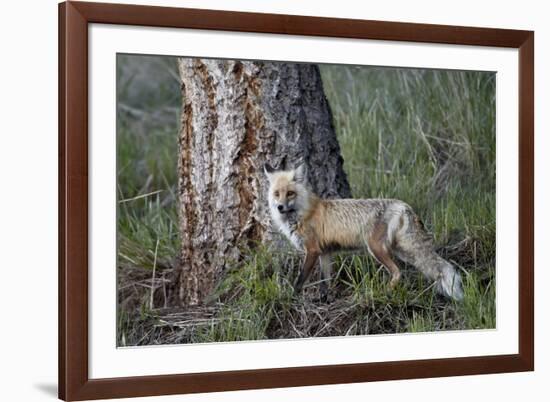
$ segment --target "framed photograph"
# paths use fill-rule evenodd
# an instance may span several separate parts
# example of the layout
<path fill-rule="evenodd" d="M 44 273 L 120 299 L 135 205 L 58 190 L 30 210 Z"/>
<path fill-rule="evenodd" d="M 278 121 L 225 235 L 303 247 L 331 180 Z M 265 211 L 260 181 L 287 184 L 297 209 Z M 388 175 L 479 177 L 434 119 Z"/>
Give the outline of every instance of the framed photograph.
<path fill-rule="evenodd" d="M 527 371 L 534 370 L 533 260 L 534 32 L 527 31 L 98 3 L 67 2 L 59 4 L 59 397 L 65 401 Z"/>

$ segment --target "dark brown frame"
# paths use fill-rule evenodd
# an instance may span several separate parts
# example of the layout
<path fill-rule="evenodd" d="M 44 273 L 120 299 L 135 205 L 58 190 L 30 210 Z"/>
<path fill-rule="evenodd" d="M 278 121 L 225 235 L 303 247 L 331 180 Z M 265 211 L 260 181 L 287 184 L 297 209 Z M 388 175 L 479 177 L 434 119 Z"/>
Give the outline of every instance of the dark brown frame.
<path fill-rule="evenodd" d="M 534 371 L 534 274 L 533 270 L 534 214 L 534 32 L 527 31 L 357 20 L 144 6 L 96 3 L 66 2 L 59 5 L 59 398 L 66 400 L 76 400 L 283 387 L 387 380 L 527 371 Z M 317 36 L 504 47 L 519 49 L 519 274 L 519 354 L 507 355 L 286 368 L 100 379 L 88 379 L 88 84 L 88 23 L 100 23 Z"/>

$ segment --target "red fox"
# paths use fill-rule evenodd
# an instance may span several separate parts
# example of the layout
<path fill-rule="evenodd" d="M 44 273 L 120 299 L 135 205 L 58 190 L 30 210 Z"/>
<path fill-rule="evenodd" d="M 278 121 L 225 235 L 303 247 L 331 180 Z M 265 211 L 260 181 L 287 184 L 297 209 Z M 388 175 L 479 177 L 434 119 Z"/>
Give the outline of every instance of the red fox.
<path fill-rule="evenodd" d="M 432 238 L 426 231 L 422 223 L 409 205 L 402 201 L 393 199 L 321 199 L 308 189 L 305 168 L 303 164 L 293 170 L 276 171 L 267 163 L 263 169 L 269 181 L 268 197 L 270 213 L 273 221 L 280 231 L 300 250 L 305 252 L 305 257 L 301 271 L 294 287 L 295 292 L 299 293 L 319 260 L 322 278 L 320 292 L 322 300 L 326 301 L 331 268 L 331 253 L 338 251 L 365 249 L 388 270 L 391 277 L 389 284 L 391 289 L 398 283 L 401 274 L 394 257 L 417 268 L 428 278 L 436 282 L 436 289 L 440 294 L 458 301 L 463 299 L 462 281 L 460 275 L 451 264 L 435 252 Z"/>

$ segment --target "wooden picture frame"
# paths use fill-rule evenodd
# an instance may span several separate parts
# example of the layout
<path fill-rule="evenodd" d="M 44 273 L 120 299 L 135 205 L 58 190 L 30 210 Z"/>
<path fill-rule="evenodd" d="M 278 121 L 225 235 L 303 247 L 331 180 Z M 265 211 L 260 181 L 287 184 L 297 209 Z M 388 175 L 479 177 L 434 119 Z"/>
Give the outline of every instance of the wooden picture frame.
<path fill-rule="evenodd" d="M 66 400 L 74 400 L 175 394 L 344 383 L 526 371 L 534 370 L 534 161 L 534 32 L 528 31 L 325 18 L 161 7 L 94 3 L 66 2 L 59 5 L 59 398 Z M 88 372 L 88 97 L 88 25 L 93 23 L 199 29 L 381 40 L 519 48 L 519 265 L 519 353 L 508 355 L 300 367 L 97 379 L 90 379 Z"/>

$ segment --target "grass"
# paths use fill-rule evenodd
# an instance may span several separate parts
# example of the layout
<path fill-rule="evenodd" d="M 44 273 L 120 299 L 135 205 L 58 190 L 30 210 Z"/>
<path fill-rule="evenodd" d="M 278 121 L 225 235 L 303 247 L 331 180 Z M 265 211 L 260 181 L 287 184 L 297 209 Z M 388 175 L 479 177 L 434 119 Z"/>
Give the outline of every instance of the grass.
<path fill-rule="evenodd" d="M 298 272 L 301 258 L 291 253 L 274 253 L 262 246 L 244 251 L 242 263 L 228 270 L 208 304 L 192 309 L 174 308 L 178 239 L 176 204 L 176 162 L 179 103 L 179 86 L 175 78 L 175 58 L 119 56 L 118 71 L 118 107 L 118 284 L 119 294 L 117 343 L 122 346 L 130 345 L 247 340 L 495 328 L 495 75 L 490 73 L 379 68 L 360 68 L 352 66 L 321 66 L 322 77 L 354 197 L 385 197 L 402 199 L 412 206 L 433 234 L 440 254 L 463 272 L 466 299 L 461 303 L 450 302 L 435 294 L 434 288 L 412 268 L 403 265 L 403 278 L 394 291 L 387 290 L 388 275 L 373 259 L 365 255 L 338 255 L 335 260 L 335 272 L 330 284 L 329 304 L 318 301 L 318 276 L 311 279 L 300 298 L 293 297 L 291 285 Z"/>
<path fill-rule="evenodd" d="M 174 75 L 175 58 L 119 55 L 117 66 L 117 97 L 118 101 L 117 126 L 117 179 L 118 201 L 117 216 L 118 256 L 119 266 L 126 267 L 152 269 L 154 258 L 156 253 L 160 268 L 171 267 L 178 252 L 179 238 L 176 207 L 177 122 L 179 111 L 177 104 L 180 100 L 179 85 Z M 157 240 L 159 245 L 155 253 Z M 149 78 L 156 77 L 156 81 Z"/>

